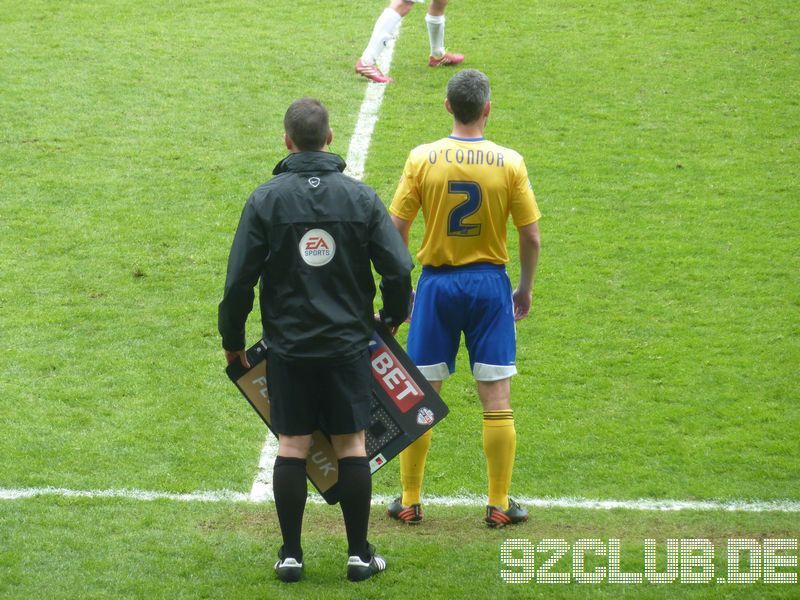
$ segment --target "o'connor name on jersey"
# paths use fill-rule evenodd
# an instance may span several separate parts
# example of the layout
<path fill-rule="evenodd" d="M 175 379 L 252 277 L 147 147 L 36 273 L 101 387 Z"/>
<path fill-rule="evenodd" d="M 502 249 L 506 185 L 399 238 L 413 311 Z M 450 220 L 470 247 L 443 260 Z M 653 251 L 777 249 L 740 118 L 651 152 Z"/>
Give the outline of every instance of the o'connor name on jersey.
<path fill-rule="evenodd" d="M 441 148 L 438 150 L 431 150 L 428 155 L 428 160 L 431 165 L 436 164 L 439 159 L 441 159 L 448 163 L 472 165 L 484 165 L 501 167 L 505 167 L 503 153 L 490 150 L 486 151 L 479 149 Z"/>

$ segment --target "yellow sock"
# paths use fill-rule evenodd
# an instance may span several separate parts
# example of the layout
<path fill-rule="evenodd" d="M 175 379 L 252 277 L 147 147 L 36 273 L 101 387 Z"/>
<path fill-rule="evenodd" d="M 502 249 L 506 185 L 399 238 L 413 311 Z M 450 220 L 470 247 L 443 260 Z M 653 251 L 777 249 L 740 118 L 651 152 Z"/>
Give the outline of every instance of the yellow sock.
<path fill-rule="evenodd" d="M 488 485 L 488 504 L 498 506 L 504 510 L 508 510 L 508 495 L 510 487 L 515 456 L 516 444 L 516 434 L 512 409 L 504 410 L 487 411 L 483 412 L 483 445 L 487 463 Z"/>
<path fill-rule="evenodd" d="M 428 451 L 431 445 L 432 429 L 431 428 L 400 453 L 400 467 L 401 483 L 403 492 L 401 501 L 402 505 L 407 506 L 420 503 L 421 489 L 423 481 L 425 464 Z"/>

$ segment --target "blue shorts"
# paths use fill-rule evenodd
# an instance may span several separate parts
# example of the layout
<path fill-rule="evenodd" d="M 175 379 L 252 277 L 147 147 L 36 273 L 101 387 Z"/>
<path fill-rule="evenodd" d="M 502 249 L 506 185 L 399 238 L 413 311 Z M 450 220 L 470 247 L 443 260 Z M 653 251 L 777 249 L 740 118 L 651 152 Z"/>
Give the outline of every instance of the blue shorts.
<path fill-rule="evenodd" d="M 511 285 L 504 266 L 485 263 L 479 263 L 457 267 L 424 267 L 418 282 L 407 343 L 409 356 L 428 380 L 442 381 L 455 371 L 455 361 L 463 331 L 474 378 L 478 381 L 496 381 L 516 374 L 516 338 Z"/>

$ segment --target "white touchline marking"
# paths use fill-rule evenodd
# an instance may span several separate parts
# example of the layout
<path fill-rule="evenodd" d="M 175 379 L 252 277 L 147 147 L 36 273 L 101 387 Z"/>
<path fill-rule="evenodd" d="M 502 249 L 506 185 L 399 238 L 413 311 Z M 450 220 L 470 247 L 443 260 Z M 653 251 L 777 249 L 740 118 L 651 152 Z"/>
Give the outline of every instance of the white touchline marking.
<path fill-rule="evenodd" d="M 632 500 L 590 499 L 577 497 L 547 498 L 519 497 L 513 497 L 524 506 L 534 508 L 571 508 L 597 510 L 608 510 L 621 509 L 643 511 L 716 511 L 739 512 L 774 512 L 791 513 L 800 512 L 800 501 L 792 500 L 771 500 L 757 501 L 729 500 L 687 501 L 668 499 L 636 499 Z M 485 496 L 466 495 L 454 497 L 440 496 L 423 497 L 423 504 L 447 506 L 485 506 L 486 502 Z M 373 496 L 373 503 L 382 504 L 395 500 L 396 496 Z"/>
<path fill-rule="evenodd" d="M 386 85 L 368 82 L 358 116 L 354 132 L 351 139 L 346 160 L 347 166 L 344 173 L 359 180 L 363 178 L 366 158 L 374 129 L 383 99 Z M 261 454 L 257 473 L 250 492 L 250 500 L 257 502 L 271 499 L 273 494 L 271 481 L 272 467 L 277 451 L 273 437 L 268 433 Z M 386 47 L 379 58 L 378 65 L 382 72 L 388 75 L 391 64 L 395 43 L 400 31 L 400 25 L 394 35 L 387 43 Z"/>
<path fill-rule="evenodd" d="M 593 510 L 612 510 L 617 509 L 641 511 L 713 511 L 758 513 L 763 512 L 800 513 L 800 500 L 774 500 L 754 501 L 732 500 L 685 501 L 669 499 L 604 500 L 574 497 L 550 498 L 516 497 L 522 505 L 532 508 L 569 508 Z M 162 500 L 189 502 L 237 502 L 266 503 L 271 501 L 271 495 L 248 494 L 226 490 L 180 493 L 131 489 L 82 490 L 52 487 L 33 488 L 0 488 L 0 500 L 18 500 L 47 496 L 95 498 L 116 498 L 145 501 Z M 433 506 L 451 506 L 484 507 L 486 501 L 484 496 L 475 495 L 443 496 L 424 496 L 423 504 Z M 372 505 L 383 506 L 393 500 L 396 496 L 384 495 L 372 495 Z M 311 492 L 307 502 L 315 504 L 326 504 L 321 495 Z"/>
<path fill-rule="evenodd" d="M 273 493 L 271 479 L 273 464 L 277 455 L 277 441 L 270 432 L 267 432 L 267 436 L 261 452 L 257 473 L 248 497 L 250 501 L 257 502 L 267 501 L 273 499 Z"/>
<path fill-rule="evenodd" d="M 354 131 L 350 143 L 346 159 L 347 166 L 344 173 L 357 179 L 361 180 L 364 175 L 365 163 L 374 129 L 382 102 L 387 84 L 368 82 Z M 402 21 L 394 36 L 389 40 L 378 61 L 378 66 L 385 75 L 389 74 L 395 43 L 400 31 Z"/>
<path fill-rule="evenodd" d="M 248 494 L 226 490 L 184 493 L 178 493 L 132 489 L 80 490 L 52 487 L 42 487 L 40 488 L 22 488 L 16 489 L 0 488 L 0 500 L 15 500 L 46 496 L 97 498 L 119 498 L 145 501 L 164 500 L 190 502 L 219 502 L 223 501 L 242 502 L 248 500 Z"/>

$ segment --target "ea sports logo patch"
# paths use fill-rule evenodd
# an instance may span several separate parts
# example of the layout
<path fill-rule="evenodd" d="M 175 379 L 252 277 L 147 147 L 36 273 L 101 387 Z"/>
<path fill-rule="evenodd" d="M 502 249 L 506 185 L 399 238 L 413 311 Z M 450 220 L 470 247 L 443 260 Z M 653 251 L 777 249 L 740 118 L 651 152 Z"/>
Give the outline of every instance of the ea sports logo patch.
<path fill-rule="evenodd" d="M 434 414 L 428 407 L 423 407 L 418 410 L 416 420 L 419 425 L 427 426 L 432 424 L 434 421 Z"/>
<path fill-rule="evenodd" d="M 322 266 L 330 262 L 334 257 L 336 245 L 332 236 L 326 231 L 322 229 L 310 229 L 301 239 L 299 245 L 300 254 L 305 263 L 311 266 L 316 267 Z"/>

